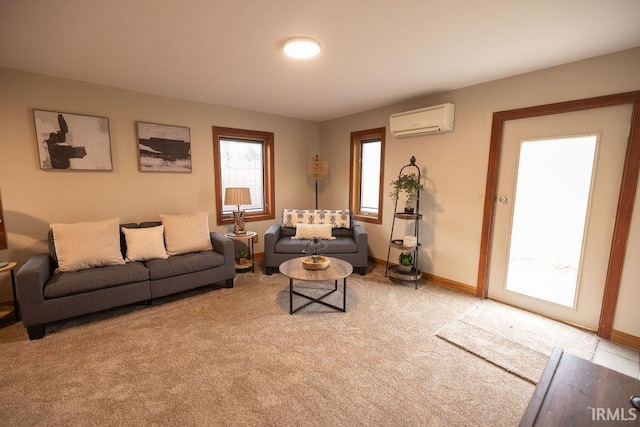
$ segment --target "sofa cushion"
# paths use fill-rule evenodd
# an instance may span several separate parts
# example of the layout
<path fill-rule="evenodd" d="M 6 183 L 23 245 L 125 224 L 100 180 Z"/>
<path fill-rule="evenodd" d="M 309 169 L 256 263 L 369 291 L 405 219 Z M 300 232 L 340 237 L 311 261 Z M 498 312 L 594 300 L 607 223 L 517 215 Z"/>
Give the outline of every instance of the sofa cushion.
<path fill-rule="evenodd" d="M 158 226 L 163 225 L 161 221 L 147 221 L 139 224 L 138 223 L 138 227 L 145 228 L 150 227 L 154 227 Z"/>
<path fill-rule="evenodd" d="M 318 239 L 331 240 L 336 239 L 332 235 L 332 231 L 331 224 L 311 224 L 298 223 L 296 226 L 296 234 L 291 239 L 311 239 L 316 236 Z"/>
<path fill-rule="evenodd" d="M 304 256 L 303 250 L 305 249 L 310 240 L 308 239 L 293 239 L 290 237 L 281 237 L 274 245 L 274 253 L 296 254 L 300 254 L 300 256 Z M 323 242 L 327 244 L 327 248 L 323 251 L 325 255 L 330 256 L 333 254 L 348 253 L 358 253 L 358 248 L 354 239 L 349 237 L 340 237 L 333 240 L 328 240 Z"/>
<path fill-rule="evenodd" d="M 49 281 L 45 284 L 44 291 L 44 295 L 46 299 L 56 298 L 81 293 L 94 291 L 100 289 L 130 284 L 130 283 L 143 282 L 149 279 L 149 270 L 141 263 L 136 262 L 123 265 L 100 267 L 52 275 Z"/>
<path fill-rule="evenodd" d="M 122 228 L 122 231 L 125 236 L 127 249 L 126 254 L 126 262 L 139 261 L 144 261 L 157 258 L 164 259 L 168 257 L 164 243 L 164 226 L 160 225 L 155 227 L 137 228 L 132 229 Z"/>
<path fill-rule="evenodd" d="M 145 264 L 149 270 L 150 279 L 155 280 L 186 274 L 218 267 L 224 265 L 224 256 L 214 251 L 206 251 L 204 252 L 197 252 L 176 256 L 169 257 L 168 259 L 156 259 L 147 261 Z"/>
<path fill-rule="evenodd" d="M 67 272 L 103 266 L 124 264 L 125 262 L 122 256 L 120 244 L 120 235 L 119 218 L 109 220 L 68 224 L 54 223 L 50 225 L 53 235 L 55 251 L 57 257 L 58 267 L 57 272 Z"/>
<path fill-rule="evenodd" d="M 208 214 L 205 212 L 180 215 L 160 215 L 165 229 L 165 243 L 168 256 L 178 255 L 192 252 L 209 251 L 213 250 L 210 235 L 208 221 Z"/>
<path fill-rule="evenodd" d="M 349 210 L 308 210 L 284 209 L 282 217 L 282 227 L 295 227 L 297 223 L 312 224 L 331 224 L 332 228 L 351 228 L 351 216 Z"/>
<path fill-rule="evenodd" d="M 348 237 L 353 238 L 354 234 L 353 228 L 345 229 L 347 228 L 336 228 L 332 229 L 332 235 L 335 237 Z"/>
<path fill-rule="evenodd" d="M 135 229 L 139 228 L 138 224 L 136 223 L 126 223 L 124 224 L 120 224 L 120 238 L 121 252 L 126 262 L 126 253 L 127 249 L 126 240 L 125 234 L 123 232 L 123 228 L 131 229 Z"/>

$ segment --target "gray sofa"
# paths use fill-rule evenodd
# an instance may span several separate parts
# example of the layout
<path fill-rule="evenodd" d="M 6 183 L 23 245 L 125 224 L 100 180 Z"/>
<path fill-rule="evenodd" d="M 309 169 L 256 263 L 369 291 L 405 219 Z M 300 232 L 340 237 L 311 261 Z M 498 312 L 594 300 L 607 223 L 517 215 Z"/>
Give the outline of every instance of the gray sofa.
<path fill-rule="evenodd" d="M 57 266 L 57 261 L 52 231 L 49 231 L 49 253 L 35 254 L 20 268 L 16 276 L 19 300 L 23 323 L 31 340 L 44 337 L 47 323 L 134 303 L 142 302 L 183 291 L 222 282 L 228 288 L 232 288 L 235 275 L 234 245 L 231 240 L 215 232 L 210 233 L 213 250 L 173 256 L 166 259 L 154 259 L 142 262 L 128 262 L 123 265 L 114 265 L 53 274 Z M 138 224 L 125 224 L 120 226 L 129 228 L 157 226 L 160 222 L 149 222 Z M 126 254 L 126 241 L 121 231 L 121 250 L 124 258 Z"/>
<path fill-rule="evenodd" d="M 284 261 L 297 257 L 305 256 L 304 251 L 310 239 L 294 239 L 297 223 L 333 223 L 331 234 L 335 239 L 321 241 L 327 245 L 324 255 L 341 259 L 350 263 L 362 275 L 366 275 L 368 258 L 368 238 L 366 230 L 360 225 L 354 223 L 352 213 L 347 210 L 291 210 L 285 209 L 282 214 L 281 223 L 272 225 L 264 234 L 264 258 L 265 274 L 272 275 Z"/>

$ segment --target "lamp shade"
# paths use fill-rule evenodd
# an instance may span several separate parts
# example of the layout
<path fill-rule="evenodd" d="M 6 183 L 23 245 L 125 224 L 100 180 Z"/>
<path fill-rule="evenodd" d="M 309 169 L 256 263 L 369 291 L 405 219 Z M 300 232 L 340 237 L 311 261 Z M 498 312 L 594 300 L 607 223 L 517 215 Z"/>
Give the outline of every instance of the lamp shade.
<path fill-rule="evenodd" d="M 243 205 L 250 205 L 251 203 L 250 189 L 245 187 L 228 187 L 225 191 L 225 198 L 224 205 L 236 205 L 238 206 Z"/>
<path fill-rule="evenodd" d="M 329 168 L 328 162 L 322 159 L 319 155 L 315 155 L 312 160 L 307 161 L 307 175 L 312 176 L 315 180 L 320 179 L 328 174 Z"/>

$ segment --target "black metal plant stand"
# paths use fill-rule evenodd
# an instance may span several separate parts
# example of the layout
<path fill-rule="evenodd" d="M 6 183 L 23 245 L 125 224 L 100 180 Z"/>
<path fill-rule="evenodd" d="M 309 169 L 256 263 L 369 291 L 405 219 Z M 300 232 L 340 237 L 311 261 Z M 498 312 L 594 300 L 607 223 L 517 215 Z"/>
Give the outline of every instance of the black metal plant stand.
<path fill-rule="evenodd" d="M 389 276 L 400 280 L 409 281 L 414 281 L 416 290 L 418 285 L 418 281 L 421 277 L 421 272 L 418 267 L 419 250 L 421 246 L 419 242 L 419 225 L 423 215 L 419 213 L 419 207 L 420 195 L 418 191 L 416 199 L 415 209 L 413 213 L 397 212 L 398 199 L 395 200 L 394 209 L 394 214 L 390 236 L 385 271 L 385 277 Z M 407 221 L 414 221 L 414 235 L 416 239 L 416 246 L 404 246 L 403 239 L 394 239 L 394 232 L 396 220 Z M 389 261 L 392 249 L 396 249 L 405 252 L 410 252 L 414 260 L 414 264 L 409 272 L 399 271 L 399 265 L 393 264 Z M 401 168 L 398 175 L 399 179 L 401 175 L 411 173 L 414 168 L 420 183 L 421 175 L 420 168 L 415 164 L 416 160 L 415 156 L 411 156 L 410 163 Z"/>

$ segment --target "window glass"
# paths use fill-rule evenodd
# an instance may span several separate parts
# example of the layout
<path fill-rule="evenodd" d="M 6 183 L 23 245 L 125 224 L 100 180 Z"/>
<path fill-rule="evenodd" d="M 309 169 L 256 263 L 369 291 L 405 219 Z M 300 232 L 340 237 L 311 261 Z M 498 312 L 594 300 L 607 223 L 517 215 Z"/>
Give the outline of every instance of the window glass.
<path fill-rule="evenodd" d="M 380 177 L 381 167 L 380 163 L 381 155 L 381 139 L 369 140 L 361 142 L 361 185 L 359 211 L 364 212 L 378 214 L 379 207 L 380 187 Z"/>
<path fill-rule="evenodd" d="M 230 139 L 224 137 L 220 139 L 220 158 L 221 178 L 223 201 L 225 192 L 227 187 L 248 187 L 250 190 L 252 205 L 242 205 L 242 210 L 247 212 L 264 210 L 265 206 L 264 199 L 264 141 Z M 230 214 L 237 209 L 237 205 L 223 205 L 223 214 Z"/>
<path fill-rule="evenodd" d="M 373 129 L 355 132 L 351 133 L 351 160 L 350 183 L 350 208 L 354 213 L 356 220 L 377 223 L 382 223 L 381 215 L 382 211 L 382 199 L 381 194 L 383 178 L 384 152 L 384 147 L 386 128 Z"/>

